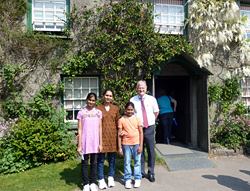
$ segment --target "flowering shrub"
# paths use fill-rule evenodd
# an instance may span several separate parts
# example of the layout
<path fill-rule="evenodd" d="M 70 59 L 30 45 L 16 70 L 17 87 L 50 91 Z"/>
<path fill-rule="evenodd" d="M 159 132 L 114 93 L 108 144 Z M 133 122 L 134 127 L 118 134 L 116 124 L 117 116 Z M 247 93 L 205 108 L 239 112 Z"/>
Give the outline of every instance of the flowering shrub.
<path fill-rule="evenodd" d="M 246 146 L 250 139 L 250 120 L 246 118 L 242 117 L 236 115 L 235 117 L 230 116 L 227 118 L 222 119 L 217 130 L 214 135 L 213 139 L 211 140 L 217 143 L 218 143 L 223 146 L 230 148 L 236 149 L 241 148 Z"/>
<path fill-rule="evenodd" d="M 0 137 L 0 173 L 11 173 L 23 171 L 44 164 L 44 163 L 61 161 L 69 159 L 74 159 L 76 156 L 75 145 L 71 143 L 73 135 L 68 133 L 69 128 L 70 129 L 69 125 L 64 123 L 65 111 L 54 108 L 51 108 L 51 119 L 44 119 L 40 118 L 36 119 L 28 119 L 20 118 L 16 123 L 16 119 L 5 123 L 1 128 L 2 137 Z"/>

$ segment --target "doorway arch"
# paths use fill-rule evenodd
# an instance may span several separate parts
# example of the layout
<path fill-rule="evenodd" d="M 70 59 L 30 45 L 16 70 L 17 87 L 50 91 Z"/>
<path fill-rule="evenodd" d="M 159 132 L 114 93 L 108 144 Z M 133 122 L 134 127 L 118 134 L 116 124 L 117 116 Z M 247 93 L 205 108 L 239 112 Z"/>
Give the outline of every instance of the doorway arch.
<path fill-rule="evenodd" d="M 178 123 L 178 127 L 173 127 L 173 135 L 177 137 L 176 140 L 188 145 L 190 145 L 194 147 L 198 147 L 205 151 L 209 152 L 209 138 L 208 97 L 207 84 L 208 76 L 212 73 L 205 68 L 201 68 L 195 60 L 190 56 L 183 52 L 178 56 L 177 56 L 170 61 L 161 65 L 159 69 L 155 70 L 153 73 L 153 77 L 151 85 L 151 91 L 153 95 L 157 98 L 159 97 L 159 89 L 163 88 L 168 91 L 166 92 L 170 95 L 177 100 L 177 104 L 176 119 Z M 156 141 L 158 141 L 156 137 Z"/>

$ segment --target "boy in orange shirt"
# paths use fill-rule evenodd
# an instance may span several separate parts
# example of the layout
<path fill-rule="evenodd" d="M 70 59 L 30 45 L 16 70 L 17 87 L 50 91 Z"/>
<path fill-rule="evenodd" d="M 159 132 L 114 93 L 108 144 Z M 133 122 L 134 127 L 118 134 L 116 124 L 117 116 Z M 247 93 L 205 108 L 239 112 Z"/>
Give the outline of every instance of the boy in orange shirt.
<path fill-rule="evenodd" d="M 118 133 L 119 135 L 123 134 L 123 136 L 122 136 L 118 136 L 118 153 L 121 155 L 125 154 L 124 155 L 124 171 L 125 175 L 124 176 L 125 188 L 130 189 L 131 187 L 131 180 L 132 182 L 131 173 L 132 175 L 131 166 L 131 154 L 133 154 L 134 163 L 134 181 L 135 179 L 134 187 L 136 188 L 140 187 L 142 175 L 141 174 L 141 154 L 143 146 L 143 136 L 142 123 L 139 117 L 138 117 L 132 114 L 134 114 L 134 105 L 132 102 L 128 102 L 125 107 L 126 113 L 123 117 L 119 119 L 118 124 Z M 122 145 L 121 142 L 121 137 L 122 137 Z"/>

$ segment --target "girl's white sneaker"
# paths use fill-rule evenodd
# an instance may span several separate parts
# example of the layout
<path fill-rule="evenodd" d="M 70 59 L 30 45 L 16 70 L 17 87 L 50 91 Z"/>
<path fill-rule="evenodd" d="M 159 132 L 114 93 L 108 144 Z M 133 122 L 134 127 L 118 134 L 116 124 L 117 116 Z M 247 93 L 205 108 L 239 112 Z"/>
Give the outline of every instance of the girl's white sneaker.
<path fill-rule="evenodd" d="M 108 187 L 114 187 L 115 185 L 114 178 L 111 176 L 109 176 L 108 179 Z"/>
<path fill-rule="evenodd" d="M 82 191 L 90 191 L 90 189 L 89 184 L 87 184 L 84 186 Z"/>
<path fill-rule="evenodd" d="M 98 191 L 97 187 L 95 183 L 92 183 L 90 186 L 90 191 Z"/>
<path fill-rule="evenodd" d="M 134 188 L 139 188 L 141 185 L 141 180 L 137 179 L 139 180 L 135 180 Z"/>
<path fill-rule="evenodd" d="M 131 181 L 132 180 L 127 180 L 125 183 L 125 188 L 127 189 L 131 189 L 132 188 Z"/>
<path fill-rule="evenodd" d="M 98 185 L 100 190 L 106 189 L 107 187 L 107 185 L 104 179 L 102 179 L 98 181 Z"/>

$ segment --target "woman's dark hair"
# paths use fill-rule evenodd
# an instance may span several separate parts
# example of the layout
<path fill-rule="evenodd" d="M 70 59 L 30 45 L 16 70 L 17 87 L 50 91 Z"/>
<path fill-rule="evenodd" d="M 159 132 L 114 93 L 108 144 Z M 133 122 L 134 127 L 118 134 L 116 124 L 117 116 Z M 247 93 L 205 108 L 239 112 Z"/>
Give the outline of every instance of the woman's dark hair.
<path fill-rule="evenodd" d="M 114 91 L 110 89 L 106 89 L 103 93 L 103 97 L 109 90 L 111 92 L 113 97 L 114 97 Z"/>
<path fill-rule="evenodd" d="M 128 102 L 125 107 L 126 110 L 129 106 L 132 106 L 134 109 L 134 104 L 132 102 Z"/>
<path fill-rule="evenodd" d="M 159 96 L 165 96 L 166 94 L 166 90 L 162 88 L 159 90 Z"/>
<path fill-rule="evenodd" d="M 93 97 L 95 97 L 95 100 L 97 100 L 97 95 L 96 94 L 91 92 L 91 94 L 90 92 L 87 96 L 87 99 L 89 99 Z"/>

